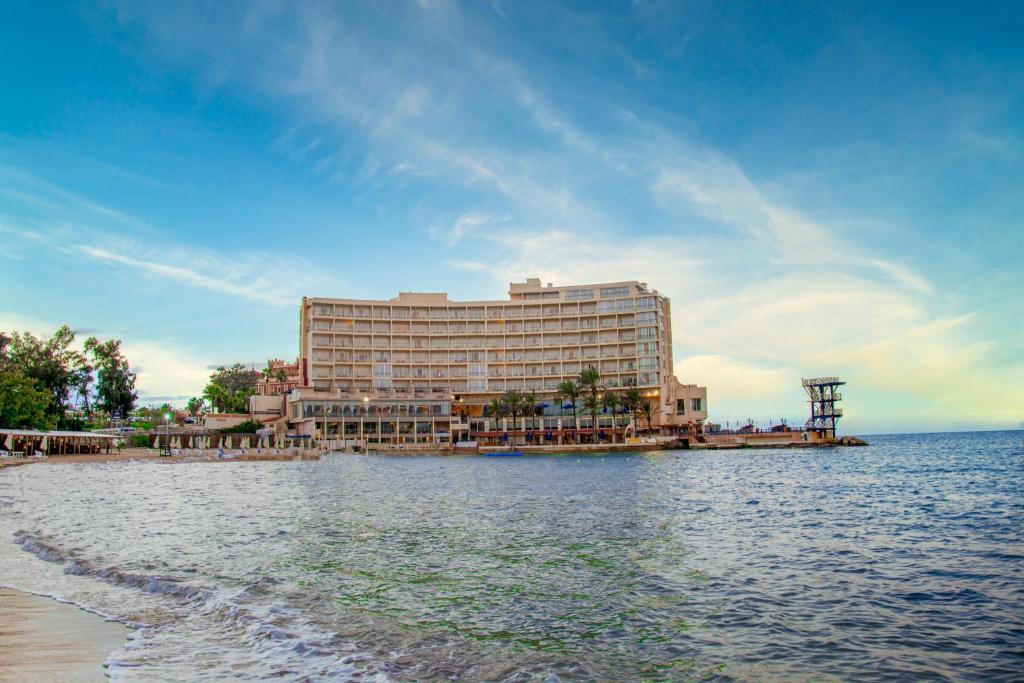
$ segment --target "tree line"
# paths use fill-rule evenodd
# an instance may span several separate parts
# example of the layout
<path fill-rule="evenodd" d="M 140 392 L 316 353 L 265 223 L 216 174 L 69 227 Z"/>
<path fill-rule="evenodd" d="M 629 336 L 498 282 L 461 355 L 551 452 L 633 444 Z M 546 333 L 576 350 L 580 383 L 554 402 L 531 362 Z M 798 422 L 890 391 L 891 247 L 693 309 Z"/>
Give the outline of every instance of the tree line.
<path fill-rule="evenodd" d="M 597 443 L 598 436 L 597 421 L 598 413 L 607 410 L 613 415 L 627 412 L 632 415 L 634 425 L 637 429 L 642 415 L 646 419 L 649 431 L 652 427 L 652 420 L 657 408 L 638 387 L 628 387 L 620 392 L 613 391 L 604 386 L 600 373 L 592 366 L 581 371 L 579 378 L 562 381 L 556 390 L 555 399 L 564 408 L 564 404 L 571 404 L 574 426 L 578 428 L 578 414 L 580 407 L 592 416 L 592 442 Z M 485 407 L 485 415 L 496 418 L 511 418 L 513 431 L 518 430 L 518 419 L 541 415 L 543 406 L 534 391 L 524 392 L 513 389 L 491 400 Z M 468 407 L 456 407 L 456 413 L 464 418 L 468 418 Z"/>
<path fill-rule="evenodd" d="M 121 350 L 122 341 L 114 339 L 102 341 L 93 336 L 86 339 L 80 350 L 75 347 L 76 333 L 65 324 L 50 337 L 38 337 L 29 332 L 0 332 L 0 426 L 29 429 L 74 429 L 81 426 L 77 418 L 68 414 L 81 410 L 88 419 L 95 410 L 109 414 L 119 411 L 125 418 L 135 407 L 138 397 L 135 389 L 136 376 Z"/>

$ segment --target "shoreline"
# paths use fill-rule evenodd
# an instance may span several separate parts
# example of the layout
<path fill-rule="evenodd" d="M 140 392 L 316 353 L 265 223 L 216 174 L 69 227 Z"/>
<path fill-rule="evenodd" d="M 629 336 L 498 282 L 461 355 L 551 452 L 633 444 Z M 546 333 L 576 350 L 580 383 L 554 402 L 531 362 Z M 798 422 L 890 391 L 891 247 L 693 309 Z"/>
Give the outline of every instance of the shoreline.
<path fill-rule="evenodd" d="M 291 449 L 235 451 L 229 457 L 219 458 L 216 449 L 184 449 L 169 457 L 163 457 L 153 448 L 126 448 L 118 452 L 51 456 L 44 458 L 7 459 L 0 461 L 0 469 L 31 464 L 51 465 L 129 461 L 149 461 L 165 464 L 194 463 L 289 461 L 309 461 L 318 460 L 325 455 L 381 455 L 402 457 L 417 456 L 442 456 L 451 457 L 482 456 L 494 451 L 517 450 L 529 455 L 601 455 L 632 452 L 652 452 L 681 449 L 673 444 L 615 444 L 606 443 L 597 445 L 589 444 L 486 446 L 475 449 L 411 447 L 370 448 L 362 452 L 333 450 L 326 453 L 312 449 Z M 693 443 L 682 449 L 695 451 L 751 449 L 798 449 L 846 447 L 868 445 L 858 437 L 844 437 L 836 441 L 802 442 L 791 441 L 756 443 L 728 442 Z"/>
<path fill-rule="evenodd" d="M 107 680 L 105 664 L 109 656 L 127 642 L 132 630 L 127 626 L 51 597 L 37 595 L 16 589 L 0 587 L 0 680 L 65 681 L 71 683 Z"/>
<path fill-rule="evenodd" d="M 128 461 L 150 461 L 168 464 L 191 462 L 240 462 L 318 460 L 321 454 L 313 450 L 293 449 L 281 449 L 282 452 L 269 452 L 265 450 L 240 453 L 224 458 L 217 458 L 217 449 L 204 449 L 200 450 L 184 449 L 177 454 L 167 457 L 160 456 L 158 450 L 146 448 L 122 448 L 120 452 L 68 455 L 53 455 L 43 458 L 7 459 L 0 461 L 0 468 L 33 464 L 50 465 Z"/>

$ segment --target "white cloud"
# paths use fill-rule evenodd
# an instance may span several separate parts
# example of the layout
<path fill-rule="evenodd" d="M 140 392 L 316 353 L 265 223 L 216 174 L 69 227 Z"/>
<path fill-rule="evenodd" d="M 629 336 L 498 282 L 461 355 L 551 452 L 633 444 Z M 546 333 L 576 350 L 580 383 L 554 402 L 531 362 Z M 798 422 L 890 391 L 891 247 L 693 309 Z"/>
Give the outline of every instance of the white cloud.
<path fill-rule="evenodd" d="M 138 368 L 137 388 L 140 396 L 140 403 L 148 403 L 147 397 L 168 397 L 175 396 L 184 397 L 199 396 L 205 386 L 210 374 L 209 363 L 180 348 L 171 348 L 155 341 L 126 341 L 123 346 L 123 353 L 133 366 Z M 174 406 L 183 403 L 183 399 L 169 400 Z M 164 400 L 154 398 L 149 400 Z"/>

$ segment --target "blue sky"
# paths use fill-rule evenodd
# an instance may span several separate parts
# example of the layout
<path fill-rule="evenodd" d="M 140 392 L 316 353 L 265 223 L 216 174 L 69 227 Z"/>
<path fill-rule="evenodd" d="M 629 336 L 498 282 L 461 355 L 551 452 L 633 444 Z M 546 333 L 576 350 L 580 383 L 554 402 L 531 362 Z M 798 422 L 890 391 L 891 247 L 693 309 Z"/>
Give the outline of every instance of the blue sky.
<path fill-rule="evenodd" d="M 45 331 L 65 322 L 82 331 L 121 338 L 139 371 L 142 399 L 182 401 L 200 390 L 211 365 L 297 355 L 299 299 L 303 294 L 387 298 L 402 290 L 447 291 L 455 298 L 502 298 L 510 280 L 536 276 L 559 284 L 639 278 L 672 298 L 676 369 L 682 380 L 707 385 L 714 420 L 801 418 L 800 376 L 838 373 L 848 380 L 846 430 L 859 432 L 1020 427 L 1024 419 L 1024 11 L 1015 3 L 666 3 L 422 2 L 367 3 L 7 3 L 0 14 L 0 328 Z"/>

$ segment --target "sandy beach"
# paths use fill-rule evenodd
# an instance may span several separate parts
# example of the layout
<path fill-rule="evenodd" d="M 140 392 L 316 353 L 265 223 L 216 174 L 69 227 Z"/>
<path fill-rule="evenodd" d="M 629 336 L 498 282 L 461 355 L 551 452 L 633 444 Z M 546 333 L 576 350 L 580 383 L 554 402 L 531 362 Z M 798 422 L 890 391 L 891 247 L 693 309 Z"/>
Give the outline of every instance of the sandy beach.
<path fill-rule="evenodd" d="M 319 459 L 320 454 L 314 450 L 283 449 L 278 454 L 266 448 L 258 452 L 254 449 L 244 454 L 238 453 L 228 458 L 218 458 L 215 449 L 197 450 L 185 449 L 170 457 L 160 457 L 156 449 L 138 448 L 128 448 L 116 451 L 77 455 L 56 455 L 41 459 L 32 458 L 16 459 L 7 459 L 0 462 L 0 468 L 31 464 L 49 465 L 79 463 L 89 463 L 127 461 L 143 461 L 148 460 L 166 463 L 185 462 L 232 462 L 314 460 Z"/>
<path fill-rule="evenodd" d="M 125 626 L 55 600 L 8 589 L 0 589 L 0 681 L 44 681 L 81 682 L 106 680 L 103 664 L 111 652 L 123 645 L 131 630 Z"/>

